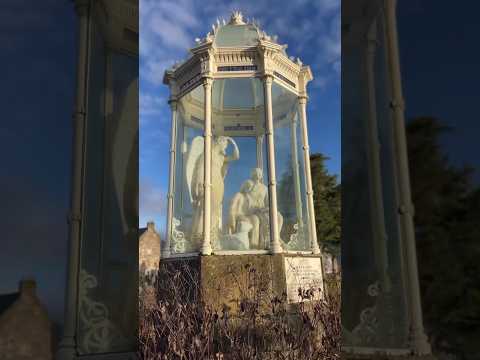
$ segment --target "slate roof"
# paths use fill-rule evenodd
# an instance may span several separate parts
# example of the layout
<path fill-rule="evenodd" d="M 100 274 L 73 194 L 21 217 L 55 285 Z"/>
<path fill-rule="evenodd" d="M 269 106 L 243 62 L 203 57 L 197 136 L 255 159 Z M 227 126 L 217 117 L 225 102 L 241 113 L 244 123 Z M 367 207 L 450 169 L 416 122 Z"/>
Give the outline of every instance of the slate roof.
<path fill-rule="evenodd" d="M 17 293 L 13 293 L 0 295 L 0 316 L 4 312 L 19 298 L 20 294 L 19 292 L 15 292 Z"/>

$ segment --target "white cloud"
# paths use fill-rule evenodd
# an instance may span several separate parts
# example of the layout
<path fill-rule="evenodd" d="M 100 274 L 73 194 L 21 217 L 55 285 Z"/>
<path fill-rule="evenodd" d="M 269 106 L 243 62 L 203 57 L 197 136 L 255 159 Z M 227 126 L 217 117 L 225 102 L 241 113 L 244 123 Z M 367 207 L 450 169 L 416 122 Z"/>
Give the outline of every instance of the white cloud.
<path fill-rule="evenodd" d="M 145 65 L 140 67 L 140 74 L 143 80 L 145 80 L 150 83 L 154 85 L 163 85 L 163 79 L 165 70 L 175 62 L 172 58 L 166 58 L 158 60 L 154 58 L 147 57 L 145 60 Z"/>
<path fill-rule="evenodd" d="M 152 94 L 144 92 L 141 92 L 139 97 L 140 113 L 140 119 L 144 118 L 145 116 L 154 115 L 161 113 L 165 110 L 166 99 L 161 96 L 156 96 Z"/>
<path fill-rule="evenodd" d="M 160 216 L 165 215 L 166 211 L 166 200 L 167 200 L 165 191 L 160 186 L 156 185 L 148 178 L 140 178 L 140 184 L 139 188 L 140 192 L 139 202 L 140 212 L 143 217 L 154 216 Z"/>
<path fill-rule="evenodd" d="M 187 49 L 193 45 L 194 39 L 195 28 L 199 26 L 199 18 L 195 12 L 194 4 L 188 0 L 167 1 L 147 0 L 140 0 L 140 55 L 141 59 L 140 72 L 141 78 L 151 84 L 156 85 L 161 85 L 163 80 L 164 71 L 173 64 L 175 60 L 179 60 L 184 57 Z"/>
<path fill-rule="evenodd" d="M 341 0 L 317 0 L 314 2 L 318 8 L 320 12 L 325 13 L 330 13 L 339 10 L 341 5 Z"/>
<path fill-rule="evenodd" d="M 175 48 L 184 49 L 190 47 L 192 43 L 187 31 L 183 26 L 183 24 L 175 22 L 175 19 L 172 20 L 168 19 L 163 15 L 156 14 L 151 16 L 149 21 L 149 25 L 152 32 L 156 35 L 158 35 L 163 44 Z"/>
<path fill-rule="evenodd" d="M 314 78 L 312 82 L 312 86 L 315 88 L 325 89 L 326 86 L 328 82 L 328 78 L 324 76 L 318 76 Z"/>
<path fill-rule="evenodd" d="M 338 73 L 336 74 L 340 74 L 341 70 L 341 60 L 339 59 L 335 61 L 332 65 L 333 69 Z"/>

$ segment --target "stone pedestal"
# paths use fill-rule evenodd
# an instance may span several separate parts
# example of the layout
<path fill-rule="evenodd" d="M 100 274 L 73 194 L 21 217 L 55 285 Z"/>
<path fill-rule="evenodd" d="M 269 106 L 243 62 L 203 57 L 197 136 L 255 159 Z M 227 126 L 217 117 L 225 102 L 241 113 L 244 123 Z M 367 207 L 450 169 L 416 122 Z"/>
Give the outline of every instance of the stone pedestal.
<path fill-rule="evenodd" d="M 203 301 L 207 305 L 220 312 L 227 306 L 230 314 L 238 313 L 242 299 L 258 300 L 260 307 L 260 311 L 269 311 L 272 299 L 278 297 L 287 307 L 292 308 L 301 298 L 294 299 L 293 293 L 298 292 L 298 286 L 315 288 L 318 297 L 323 286 L 323 282 L 320 255 L 266 254 L 252 255 L 221 255 L 162 259 L 160 267 L 158 296 L 166 300 L 191 301 L 198 299 Z"/>

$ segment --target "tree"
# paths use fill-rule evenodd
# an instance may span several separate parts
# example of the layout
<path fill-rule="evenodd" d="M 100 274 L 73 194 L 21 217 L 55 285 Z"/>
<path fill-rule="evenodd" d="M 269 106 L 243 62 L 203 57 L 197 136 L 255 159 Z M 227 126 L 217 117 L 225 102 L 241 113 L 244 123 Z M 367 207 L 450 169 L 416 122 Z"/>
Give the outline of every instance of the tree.
<path fill-rule="evenodd" d="M 329 174 L 324 162 L 329 158 L 319 153 L 315 153 L 310 156 L 312 183 L 314 198 L 315 218 L 318 242 L 322 249 L 337 256 L 340 252 L 341 220 L 341 210 L 341 186 L 337 182 L 337 176 Z"/>
<path fill-rule="evenodd" d="M 478 222 L 480 211 L 480 190 L 473 187 L 471 183 L 471 169 L 467 167 L 457 168 L 450 164 L 447 156 L 440 147 L 439 136 L 452 129 L 442 125 L 438 119 L 430 117 L 420 117 L 411 120 L 407 125 L 408 150 L 412 192 L 412 199 L 415 205 L 415 219 L 419 276 L 426 327 L 435 340 L 434 347 L 446 342 L 451 349 L 466 349 L 470 346 L 474 349 L 475 344 L 474 337 L 479 336 L 480 332 L 472 332 L 472 326 L 480 326 L 480 268 L 478 260 L 480 256 Z"/>

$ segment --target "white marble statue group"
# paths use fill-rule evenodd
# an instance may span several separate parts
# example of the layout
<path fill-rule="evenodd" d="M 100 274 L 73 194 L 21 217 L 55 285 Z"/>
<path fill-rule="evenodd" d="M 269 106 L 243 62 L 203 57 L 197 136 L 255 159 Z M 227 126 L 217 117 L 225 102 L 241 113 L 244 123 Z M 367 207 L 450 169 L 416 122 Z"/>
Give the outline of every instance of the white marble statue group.
<path fill-rule="evenodd" d="M 270 244 L 269 233 L 269 211 L 268 190 L 266 186 L 263 182 L 263 171 L 259 168 L 254 168 L 251 173 L 251 178 L 243 182 L 239 191 L 232 198 L 230 202 L 227 229 L 228 236 L 225 237 L 226 246 L 231 247 L 235 250 L 262 249 L 268 249 Z M 281 230 L 283 222 L 283 218 L 279 212 L 278 215 L 279 232 Z"/>
<path fill-rule="evenodd" d="M 222 250 L 235 250 L 268 249 L 270 241 L 269 230 L 269 206 L 267 186 L 263 182 L 263 172 L 261 168 L 254 168 L 251 173 L 251 177 L 243 182 L 239 191 L 230 199 L 228 219 L 224 227 L 222 223 L 222 210 L 224 199 L 224 182 L 228 168 L 228 163 L 240 159 L 240 153 L 237 145 L 231 137 L 219 136 L 214 138 L 211 155 L 211 238 L 213 247 Z M 203 238 L 204 196 L 204 166 L 203 137 L 199 136 L 192 140 L 186 163 L 186 176 L 193 213 L 191 232 L 190 238 L 198 249 Z M 283 221 L 282 214 L 278 213 L 279 233 L 282 227 Z M 227 155 L 227 148 L 230 142 L 233 147 L 232 155 Z"/>

